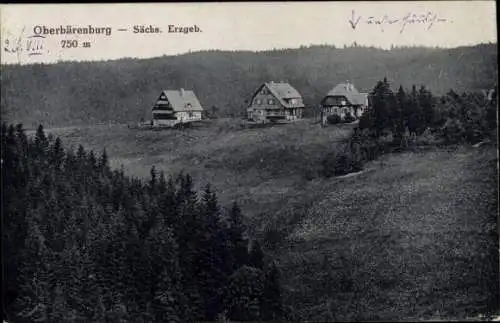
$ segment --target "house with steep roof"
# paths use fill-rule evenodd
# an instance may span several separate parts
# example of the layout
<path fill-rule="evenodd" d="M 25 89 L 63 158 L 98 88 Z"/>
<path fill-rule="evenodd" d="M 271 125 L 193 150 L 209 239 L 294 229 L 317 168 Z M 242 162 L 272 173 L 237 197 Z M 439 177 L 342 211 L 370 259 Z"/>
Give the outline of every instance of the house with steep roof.
<path fill-rule="evenodd" d="M 261 85 L 254 93 L 247 109 L 247 114 L 248 120 L 259 122 L 275 122 L 279 120 L 292 121 L 302 118 L 305 106 L 302 97 L 298 91 L 288 83 L 284 82 L 275 82 L 271 81 Z"/>
<path fill-rule="evenodd" d="M 359 119 L 368 106 L 368 93 L 360 93 L 352 84 L 348 82 L 339 84 L 330 91 L 326 95 L 321 102 L 321 112 L 323 124 L 326 124 L 328 116 L 333 115 L 338 115 L 341 120 L 347 120 L 351 115 L 351 119 Z"/>
<path fill-rule="evenodd" d="M 172 126 L 178 123 L 182 123 L 196 121 L 202 119 L 202 115 L 203 109 L 198 99 L 193 91 L 181 89 L 179 90 L 163 90 L 152 110 L 152 120 L 153 126 Z"/>

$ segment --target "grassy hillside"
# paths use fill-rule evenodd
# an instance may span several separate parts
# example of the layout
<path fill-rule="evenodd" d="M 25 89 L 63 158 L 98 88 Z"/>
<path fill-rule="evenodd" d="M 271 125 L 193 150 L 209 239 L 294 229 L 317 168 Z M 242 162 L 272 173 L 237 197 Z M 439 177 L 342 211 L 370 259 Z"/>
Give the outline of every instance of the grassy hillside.
<path fill-rule="evenodd" d="M 116 122 L 134 122 L 148 114 L 161 89 L 181 87 L 194 90 L 205 108 L 209 111 L 215 106 L 221 116 L 238 115 L 244 111 L 245 102 L 262 82 L 272 80 L 287 80 L 303 94 L 307 106 L 317 106 L 321 98 L 336 84 L 350 79 L 360 91 L 370 91 L 378 79 L 387 76 L 390 82 L 408 87 L 414 84 L 424 84 L 436 94 L 442 94 L 452 88 L 458 91 L 491 88 L 497 81 L 497 52 L 495 44 L 449 49 L 419 48 L 399 48 L 388 50 L 361 47 L 337 48 L 326 46 L 259 52 L 233 52 L 209 51 L 143 60 L 127 59 L 112 61 L 71 63 L 67 62 L 48 65 L 2 66 L 1 91 L 1 116 L 3 120 L 22 123 L 29 129 L 41 123 L 48 127 Z"/>
<path fill-rule="evenodd" d="M 318 185 L 320 193 L 310 197 L 314 199 L 314 207 L 310 208 L 289 236 L 286 244 L 275 253 L 281 257 L 281 264 L 289 288 L 288 301 L 297 311 L 297 316 L 311 320 L 387 320 L 478 317 L 480 313 L 486 313 L 498 307 L 498 237 L 496 233 L 498 198 L 496 192 L 496 150 L 492 147 L 478 149 L 462 147 L 455 151 L 438 150 L 387 156 L 369 166 L 374 170 L 351 178 L 325 181 Z"/>
<path fill-rule="evenodd" d="M 176 130 L 146 130 L 130 129 L 123 125 L 107 125 L 88 127 L 72 127 L 47 130 L 54 135 L 60 136 L 69 147 L 80 145 L 100 152 L 104 147 L 110 157 L 110 166 L 117 168 L 123 165 L 126 173 L 141 177 L 149 176 L 152 164 L 158 169 L 173 174 L 183 171 L 188 172 L 202 189 L 206 182 L 213 184 L 222 203 L 238 200 L 246 214 L 253 216 L 264 210 L 267 212 L 280 211 L 285 199 L 292 198 L 301 192 L 301 186 L 320 164 L 325 152 L 337 150 L 340 141 L 349 135 L 354 125 L 345 125 L 337 127 L 323 128 L 309 120 L 303 120 L 292 125 L 283 124 L 261 128 L 248 128 L 238 121 L 229 119 L 221 119 L 203 123 L 194 129 Z"/>
<path fill-rule="evenodd" d="M 349 135 L 352 125 L 321 128 L 308 120 L 293 124 L 254 129 L 244 128 L 234 120 L 217 120 L 194 129 L 155 131 L 138 131 L 120 125 L 53 129 L 52 134 L 61 136 L 68 145 L 82 144 L 86 147 L 100 150 L 105 146 L 115 168 L 122 163 L 129 174 L 146 178 L 152 165 L 169 172 L 187 171 L 192 173 L 197 183 L 211 182 L 223 204 L 235 199 L 241 202 L 250 224 L 250 235 L 263 239 L 267 252 L 279 261 L 285 287 L 285 299 L 297 320 L 392 320 L 426 318 L 463 318 L 489 312 L 498 304 L 498 258 L 496 226 L 496 210 L 499 202 L 496 193 L 496 179 L 497 159 L 494 147 L 437 149 L 388 155 L 367 164 L 363 173 L 342 178 L 307 180 L 307 171 L 315 168 L 326 152 L 340 149 L 340 142 Z M 273 227 L 281 230 L 274 246 L 266 242 L 266 231 Z"/>

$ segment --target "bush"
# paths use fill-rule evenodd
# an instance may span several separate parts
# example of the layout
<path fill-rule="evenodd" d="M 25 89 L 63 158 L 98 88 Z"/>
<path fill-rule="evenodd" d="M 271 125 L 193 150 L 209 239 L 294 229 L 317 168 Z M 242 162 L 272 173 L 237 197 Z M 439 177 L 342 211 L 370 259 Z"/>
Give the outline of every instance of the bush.
<path fill-rule="evenodd" d="M 352 151 L 348 151 L 347 153 L 336 154 L 332 153 L 328 154 L 323 160 L 322 165 L 322 175 L 326 177 L 337 176 L 345 175 L 350 173 L 360 171 L 363 167 L 363 162 L 361 157 L 355 158 Z"/>
<path fill-rule="evenodd" d="M 218 133 L 238 131 L 246 128 L 247 124 L 248 123 L 244 120 L 233 118 L 226 118 L 222 119 L 218 119 L 215 123 L 215 125 L 218 129 Z"/>
<path fill-rule="evenodd" d="M 420 145 L 430 145 L 434 144 L 438 142 L 435 135 L 431 132 L 430 128 L 427 128 L 423 133 L 416 138 L 416 143 Z"/>
<path fill-rule="evenodd" d="M 349 113 L 348 112 L 345 116 L 343 121 L 346 123 L 348 123 L 352 122 L 356 120 L 356 118 Z"/>
<path fill-rule="evenodd" d="M 334 175 L 337 176 L 344 175 L 362 170 L 362 165 L 361 161 L 357 161 L 353 158 L 352 154 L 344 153 L 337 158 L 335 162 L 334 169 Z"/>
<path fill-rule="evenodd" d="M 460 120 L 453 118 L 448 118 L 443 127 L 442 126 L 442 131 L 445 139 L 447 143 L 457 143 L 462 142 L 465 136 L 465 130 L 463 125 L 460 121 Z"/>
<path fill-rule="evenodd" d="M 334 114 L 332 115 L 327 116 L 327 120 L 328 124 L 336 124 L 341 122 L 341 119 L 339 115 Z"/>

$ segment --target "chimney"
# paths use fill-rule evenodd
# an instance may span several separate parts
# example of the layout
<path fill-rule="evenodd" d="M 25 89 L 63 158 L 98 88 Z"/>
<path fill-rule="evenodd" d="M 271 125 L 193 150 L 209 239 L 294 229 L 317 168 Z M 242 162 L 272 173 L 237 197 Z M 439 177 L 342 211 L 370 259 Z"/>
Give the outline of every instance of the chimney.
<path fill-rule="evenodd" d="M 182 87 L 179 92 L 180 92 L 180 96 L 183 97 L 184 95 L 184 90 Z"/>

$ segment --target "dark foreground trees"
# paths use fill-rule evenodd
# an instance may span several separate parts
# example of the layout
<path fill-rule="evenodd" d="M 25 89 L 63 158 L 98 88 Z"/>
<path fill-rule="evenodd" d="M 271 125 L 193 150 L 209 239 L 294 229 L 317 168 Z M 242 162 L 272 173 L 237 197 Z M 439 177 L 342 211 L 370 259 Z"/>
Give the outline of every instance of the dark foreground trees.
<path fill-rule="evenodd" d="M 221 317 L 240 320 L 278 319 L 282 316 L 279 274 L 275 265 L 266 266 L 260 245 L 254 242 L 250 252 L 240 209 L 236 203 L 227 210 L 220 206 L 211 187 L 207 186 L 200 196 L 194 191 L 192 179 L 187 173 L 168 178 L 154 169 L 146 182 L 125 175 L 123 170 L 114 170 L 109 167 L 106 151 L 99 155 L 80 146 L 76 152 L 64 149 L 59 139 L 48 139 L 41 125 L 33 138 L 27 138 L 22 127 L 3 124 L 1 133 L 2 183 L 4 317 L 14 322 L 178 322 L 201 320 L 214 320 Z"/>

